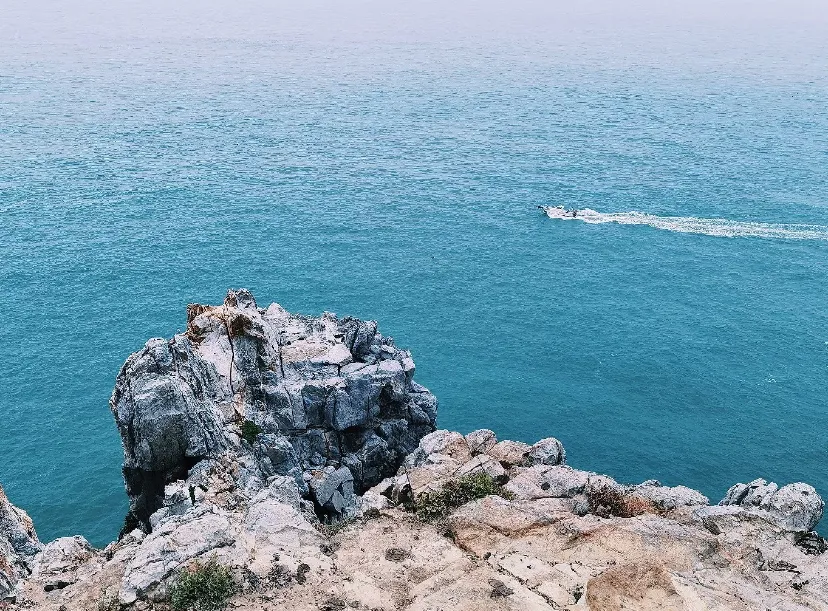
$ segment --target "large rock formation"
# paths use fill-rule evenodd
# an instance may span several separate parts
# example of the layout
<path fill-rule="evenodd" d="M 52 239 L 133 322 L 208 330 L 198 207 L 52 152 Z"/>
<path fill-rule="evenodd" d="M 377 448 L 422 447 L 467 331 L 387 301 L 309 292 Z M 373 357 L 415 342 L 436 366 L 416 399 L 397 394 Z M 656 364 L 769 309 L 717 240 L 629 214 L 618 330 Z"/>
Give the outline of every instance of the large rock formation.
<path fill-rule="evenodd" d="M 131 502 L 131 522 L 119 540 L 98 551 L 81 537 L 64 537 L 41 547 L 27 516 L 10 504 L 0 488 L 0 609 L 58 611 L 146 611 L 166 608 L 183 572 L 214 562 L 228 570 L 235 585 L 231 607 L 239 611 L 377 609 L 392 610 L 457 609 L 643 611 L 714 609 L 802 611 L 828 608 L 828 542 L 812 530 L 822 517 L 824 502 L 807 484 L 778 485 L 761 480 L 733 486 L 718 506 L 696 490 L 650 480 L 633 486 L 567 465 L 563 444 L 552 436 L 532 444 L 498 439 L 490 429 L 465 434 L 435 429 L 436 399 L 412 380 L 414 362 L 370 323 L 326 314 L 317 319 L 291 315 L 277 305 L 259 310 L 248 291 L 235 291 L 222 306 L 189 306 L 187 332 L 170 340 L 153 340 L 129 358 L 119 374 L 111 405 L 124 441 L 124 473 Z"/>
<path fill-rule="evenodd" d="M 217 458 L 231 455 L 238 471 L 236 480 L 253 492 L 264 487 L 269 477 L 284 475 L 293 477 L 302 496 L 313 499 L 319 513 L 343 515 L 354 509 L 355 495 L 394 473 L 404 457 L 416 447 L 421 437 L 435 429 L 437 402 L 433 394 L 413 381 L 414 365 L 411 356 L 377 331 L 377 324 L 327 313 L 318 318 L 290 314 L 275 303 L 261 310 L 248 290 L 230 291 L 222 306 L 188 305 L 187 331 L 168 340 L 154 339 L 128 358 L 117 378 L 110 404 L 122 437 L 125 456 L 123 470 L 131 507 L 128 525 L 139 524 L 149 532 L 152 514 L 163 507 L 165 485 L 189 477 L 189 486 L 197 488 Z"/>
<path fill-rule="evenodd" d="M 92 550 L 82 538 L 66 538 L 50 543 L 35 558 L 33 574 L 22 582 L 15 610 L 74 611 L 125 609 L 140 611 L 162 608 L 180 574 L 196 563 L 218 562 L 230 569 L 237 588 L 229 608 L 244 611 L 371 609 L 421 611 L 429 609 L 580 610 L 692 611 L 697 609 L 802 611 L 828 608 L 828 544 L 813 531 L 801 532 L 801 506 L 774 501 L 775 513 L 758 513 L 736 505 L 710 506 L 707 498 L 690 488 L 664 486 L 653 479 L 637 485 L 623 485 L 607 476 L 568 467 L 561 442 L 551 437 L 533 444 L 498 441 L 491 430 L 466 435 L 440 430 L 424 436 L 396 473 L 355 499 L 355 519 L 331 527 L 304 507 L 294 475 L 271 476 L 265 486 L 253 494 L 236 453 L 225 452 L 200 471 L 204 486 L 191 489 L 187 479 L 166 485 L 163 508 L 153 514 L 152 534 L 136 529 L 102 551 Z M 423 517 L 423 508 L 441 508 L 446 510 L 434 523 Z M 331 484 L 341 490 L 342 467 L 332 467 Z M 724 501 L 745 501 L 740 488 L 733 488 Z M 461 481 L 467 491 L 488 482 L 480 492 L 457 496 Z M 786 489 L 763 483 L 767 495 Z"/>
<path fill-rule="evenodd" d="M 32 570 L 35 557 L 42 547 L 37 537 L 32 521 L 24 511 L 11 504 L 0 485 L 0 600 L 12 595 L 15 591 L 18 580 L 30 574 Z"/>

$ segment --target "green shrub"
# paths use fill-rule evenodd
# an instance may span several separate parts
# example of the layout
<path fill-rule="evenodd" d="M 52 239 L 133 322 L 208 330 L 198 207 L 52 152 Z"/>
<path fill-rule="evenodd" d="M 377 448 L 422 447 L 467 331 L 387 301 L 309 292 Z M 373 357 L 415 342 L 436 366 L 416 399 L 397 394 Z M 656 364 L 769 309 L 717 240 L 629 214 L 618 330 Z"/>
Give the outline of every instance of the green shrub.
<path fill-rule="evenodd" d="M 511 498 L 511 494 L 499 485 L 487 473 L 474 473 L 446 483 L 441 490 L 424 494 L 417 498 L 414 509 L 421 520 L 431 522 L 446 516 L 453 509 L 461 506 L 473 500 L 490 495 L 497 495 L 507 498 Z"/>
<path fill-rule="evenodd" d="M 181 572 L 171 592 L 171 602 L 173 611 L 218 611 L 224 609 L 230 596 L 232 596 L 236 589 L 229 569 L 218 564 L 214 558 L 203 564 L 197 563 Z"/>
<path fill-rule="evenodd" d="M 262 433 L 262 429 L 257 423 L 245 419 L 241 426 L 241 434 L 242 438 L 252 445 L 257 439 L 258 435 Z"/>

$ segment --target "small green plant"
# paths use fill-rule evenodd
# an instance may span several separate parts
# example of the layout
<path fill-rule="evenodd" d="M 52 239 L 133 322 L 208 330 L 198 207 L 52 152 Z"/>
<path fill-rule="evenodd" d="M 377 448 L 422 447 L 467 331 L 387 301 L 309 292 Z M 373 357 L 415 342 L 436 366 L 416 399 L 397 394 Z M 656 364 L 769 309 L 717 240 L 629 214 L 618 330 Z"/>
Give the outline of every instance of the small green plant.
<path fill-rule="evenodd" d="M 346 517 L 338 518 L 330 517 L 322 521 L 315 523 L 315 527 L 320 533 L 329 538 L 336 535 L 348 526 L 356 522 L 356 519 L 352 517 Z"/>
<path fill-rule="evenodd" d="M 512 498 L 511 494 L 495 482 L 492 477 L 485 473 L 474 473 L 446 483 L 441 490 L 424 494 L 417 498 L 414 509 L 418 517 L 424 522 L 432 522 L 444 517 L 453 509 L 461 506 L 471 501 L 490 495 L 497 495 L 507 498 Z"/>
<path fill-rule="evenodd" d="M 222 566 L 213 558 L 205 564 L 196 563 L 180 573 L 176 582 L 171 591 L 171 603 L 173 611 L 218 611 L 225 608 L 228 600 L 236 590 L 230 570 Z"/>
<path fill-rule="evenodd" d="M 254 422 L 249 420 L 244 420 L 241 426 L 241 434 L 242 438 L 252 445 L 257 439 L 258 435 L 262 433 L 262 428 Z"/>

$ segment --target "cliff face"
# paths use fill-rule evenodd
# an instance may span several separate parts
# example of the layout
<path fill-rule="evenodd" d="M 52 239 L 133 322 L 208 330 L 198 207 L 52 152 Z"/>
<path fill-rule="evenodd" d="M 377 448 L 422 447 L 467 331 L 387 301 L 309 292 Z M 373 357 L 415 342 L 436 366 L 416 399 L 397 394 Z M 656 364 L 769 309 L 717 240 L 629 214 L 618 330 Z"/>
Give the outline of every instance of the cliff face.
<path fill-rule="evenodd" d="M 377 323 L 325 314 L 317 318 L 289 314 L 276 303 L 260 310 L 248 290 L 230 291 L 222 306 L 189 305 L 187 331 L 169 340 L 154 339 L 128 358 L 119 375 L 110 402 L 124 445 L 124 475 L 132 511 L 126 523 L 151 530 L 150 516 L 163 505 L 165 484 L 189 477 L 188 485 L 200 487 L 204 474 L 218 457 L 234 460 L 239 471 L 235 478 L 248 490 L 260 490 L 269 477 L 281 475 L 293 477 L 302 496 L 313 502 L 319 514 L 342 516 L 354 510 L 355 496 L 394 472 L 421 437 L 435 429 L 437 401 L 429 391 L 413 381 L 414 365 L 411 355 L 377 332 Z"/>
<path fill-rule="evenodd" d="M 28 576 L 31 572 L 34 558 L 42 547 L 37 537 L 32 521 L 24 511 L 11 504 L 0 485 L 0 601 L 12 594 L 19 579 Z"/>
<path fill-rule="evenodd" d="M 81 537 L 65 537 L 41 546 L 25 513 L 10 505 L 0 489 L 0 609 L 43 609 L 49 611 L 168 610 L 172 590 L 186 572 L 205 562 L 227 567 L 235 588 L 230 602 L 235 609 L 362 610 L 510 609 L 675 610 L 828 609 L 828 543 L 813 531 L 825 508 L 814 488 L 802 483 L 781 486 L 761 480 L 734 485 L 717 506 L 696 490 L 649 481 L 633 485 L 567 466 L 564 446 L 552 437 L 530 444 L 499 440 L 491 430 L 463 434 L 435 429 L 436 399 L 412 379 L 414 368 L 410 355 L 379 334 L 374 323 L 325 314 L 317 319 L 291 315 L 275 304 L 261 310 L 247 291 L 233 291 L 222 306 L 189 306 L 187 332 L 170 340 L 153 340 L 126 360 L 110 402 L 124 442 L 124 474 L 132 509 L 123 536 L 103 550 L 95 550 Z"/>

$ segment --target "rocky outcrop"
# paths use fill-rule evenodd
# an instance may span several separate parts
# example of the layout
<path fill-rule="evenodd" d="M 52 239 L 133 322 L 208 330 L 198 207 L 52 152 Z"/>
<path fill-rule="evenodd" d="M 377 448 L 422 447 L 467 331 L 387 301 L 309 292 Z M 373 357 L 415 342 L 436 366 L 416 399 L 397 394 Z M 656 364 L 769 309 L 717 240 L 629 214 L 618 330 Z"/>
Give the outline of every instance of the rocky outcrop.
<path fill-rule="evenodd" d="M 828 545 L 816 532 L 796 530 L 802 516 L 799 503 L 773 502 L 773 517 L 736 505 L 710 506 L 706 497 L 684 486 L 668 487 L 654 480 L 626 486 L 607 476 L 569 467 L 560 442 L 550 437 L 532 445 L 498 441 L 492 431 L 477 431 L 467 435 L 441 430 L 425 435 L 394 474 L 360 496 L 351 490 L 351 470 L 330 465 L 323 475 L 307 483 L 311 493 L 333 505 L 354 501 L 353 518 L 337 524 L 324 523 L 302 494 L 293 474 L 274 475 L 258 490 L 242 477 L 251 455 L 226 452 L 202 463 L 188 478 L 166 484 L 161 508 L 153 514 L 151 534 L 136 529 L 103 550 L 93 550 L 80 536 L 51 542 L 34 559 L 32 576 L 22 581 L 16 609 L 36 608 L 48 611 L 125 608 L 143 610 L 167 600 L 180 573 L 195 563 L 217 562 L 229 568 L 237 587 L 231 607 L 240 611 L 290 609 L 500 609 L 519 610 L 590 609 L 594 611 L 635 610 L 756 609 L 802 610 L 828 608 Z M 497 485 L 470 499 L 438 494 L 479 476 Z M 419 507 L 438 498 L 447 503 L 445 514 L 435 522 L 424 521 Z M 749 485 L 763 500 L 789 487 Z M 743 502 L 750 495 L 735 486 L 724 501 Z M 197 474 L 201 485 L 191 488 Z"/>
<path fill-rule="evenodd" d="M 757 479 L 747 484 L 740 483 L 731 487 L 719 505 L 729 507 L 738 507 L 763 518 L 787 530 L 805 532 L 813 530 L 823 517 L 824 502 L 812 486 L 802 483 L 789 484 L 780 488 L 777 484 L 763 479 Z"/>
<path fill-rule="evenodd" d="M 0 485 L 0 600 L 14 595 L 18 580 L 30 574 L 32 570 L 35 557 L 42 547 L 37 537 L 32 521 L 24 511 L 11 504 Z"/>
<path fill-rule="evenodd" d="M 435 429 L 437 402 L 433 395 L 413 380 L 415 366 L 410 354 L 379 333 L 375 322 L 324 314 L 320 318 L 289 314 L 276 303 L 260 309 L 248 290 L 230 291 L 222 306 L 188 305 L 187 331 L 168 340 L 154 339 L 128 358 L 118 376 L 110 404 L 124 444 L 124 476 L 131 505 L 129 524 L 151 530 L 151 515 L 163 507 L 166 484 L 185 478 L 195 488 L 203 485 L 201 472 L 221 456 L 232 456 L 238 468 L 237 482 L 252 491 L 261 489 L 272 476 L 291 476 L 303 496 L 313 500 L 320 513 L 342 515 L 355 509 L 355 496 L 395 472 L 404 457 L 416 448 L 420 439 Z"/>
<path fill-rule="evenodd" d="M 813 530 L 825 507 L 815 490 L 805 484 L 778 485 L 761 480 L 733 486 L 718 506 L 696 490 L 650 480 L 632 486 L 567 464 L 563 444 L 552 436 L 532 444 L 499 439 L 491 429 L 461 433 L 435 429 L 436 399 L 414 380 L 411 356 L 378 333 L 375 323 L 325 314 L 318 318 L 291 315 L 275 304 L 261 310 L 244 290 L 230 292 L 223 306 L 189 306 L 187 332 L 168 340 L 152 340 L 128 359 L 118 377 L 111 404 L 124 444 L 124 474 L 132 510 L 121 538 L 99 551 L 81 537 L 65 537 L 41 546 L 27 515 L 10 504 L 0 488 L 0 610 L 141 611 L 166 608 L 181 574 L 213 562 L 228 570 L 236 587 L 230 607 L 239 610 L 425 609 L 616 610 L 776 609 L 787 611 L 828 608 L 828 543 Z"/>

